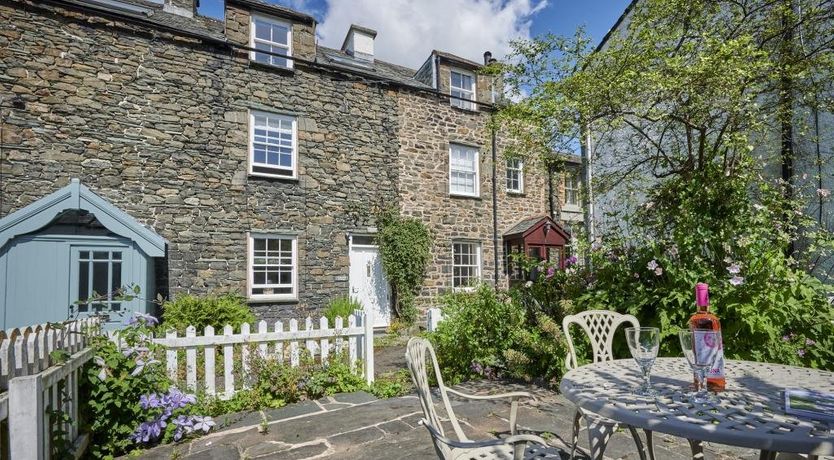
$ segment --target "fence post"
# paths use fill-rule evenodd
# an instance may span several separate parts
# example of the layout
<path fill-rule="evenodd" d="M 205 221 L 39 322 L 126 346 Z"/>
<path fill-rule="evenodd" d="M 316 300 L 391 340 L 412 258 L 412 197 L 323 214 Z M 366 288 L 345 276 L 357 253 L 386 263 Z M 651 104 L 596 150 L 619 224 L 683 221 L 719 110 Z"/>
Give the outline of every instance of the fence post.
<path fill-rule="evenodd" d="M 442 314 L 440 308 L 429 308 L 427 314 L 427 332 L 434 332 L 437 328 L 439 323 L 442 319 Z"/>
<path fill-rule="evenodd" d="M 45 447 L 46 441 L 44 423 L 43 381 L 40 375 L 17 377 L 9 381 L 9 423 L 10 457 L 16 460 L 42 460 L 46 458 Z"/>
<path fill-rule="evenodd" d="M 373 327 L 374 323 L 373 316 L 373 312 L 366 309 L 363 316 L 364 334 L 363 345 L 364 349 L 363 351 L 365 366 L 366 382 L 371 385 L 374 381 L 374 332 Z"/>

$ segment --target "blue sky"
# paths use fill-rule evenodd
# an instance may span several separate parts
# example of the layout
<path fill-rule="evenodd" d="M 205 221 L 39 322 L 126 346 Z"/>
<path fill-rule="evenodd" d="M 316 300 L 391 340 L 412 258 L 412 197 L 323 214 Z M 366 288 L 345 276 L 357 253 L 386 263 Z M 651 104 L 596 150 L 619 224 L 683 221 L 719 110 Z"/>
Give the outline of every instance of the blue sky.
<path fill-rule="evenodd" d="M 376 40 L 376 54 L 380 59 L 417 68 L 433 49 L 448 51 L 479 62 L 484 51 L 489 50 L 500 59 L 509 49 L 509 39 L 524 38 L 548 32 L 571 35 L 582 24 L 596 45 L 624 10 L 630 0 L 348 0 L 269 0 L 313 15 L 319 22 L 317 33 L 320 44 L 338 48 L 350 24 L 355 23 L 376 29 L 379 33 Z M 222 14 L 222 0 L 201 0 L 201 14 L 216 16 Z"/>

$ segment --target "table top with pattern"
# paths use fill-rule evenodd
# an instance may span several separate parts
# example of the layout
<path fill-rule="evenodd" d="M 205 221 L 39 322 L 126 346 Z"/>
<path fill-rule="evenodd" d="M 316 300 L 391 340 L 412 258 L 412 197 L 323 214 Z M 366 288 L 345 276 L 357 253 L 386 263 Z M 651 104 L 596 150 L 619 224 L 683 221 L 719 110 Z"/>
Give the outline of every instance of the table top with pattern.
<path fill-rule="evenodd" d="M 834 422 L 784 414 L 784 392 L 785 388 L 801 388 L 834 394 L 834 373 L 818 370 L 765 363 L 727 360 L 725 366 L 726 390 L 718 394 L 718 403 L 696 404 L 687 401 L 694 375 L 684 358 L 658 358 L 652 369 L 652 387 L 659 392 L 656 400 L 633 394 L 642 379 L 636 363 L 630 359 L 595 363 L 572 370 L 563 377 L 560 388 L 565 397 L 583 409 L 638 428 L 647 429 L 685 438 L 771 451 L 802 453 L 818 455 L 834 455 Z"/>

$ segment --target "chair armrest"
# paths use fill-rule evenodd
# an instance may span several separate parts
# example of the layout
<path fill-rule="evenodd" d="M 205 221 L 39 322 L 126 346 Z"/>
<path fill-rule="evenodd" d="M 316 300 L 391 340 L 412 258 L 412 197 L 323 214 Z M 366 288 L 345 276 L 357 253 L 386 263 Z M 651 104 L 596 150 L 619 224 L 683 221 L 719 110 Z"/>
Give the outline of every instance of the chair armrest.
<path fill-rule="evenodd" d="M 512 399 L 516 400 L 521 398 L 525 398 L 535 400 L 536 398 L 528 392 L 514 392 L 490 395 L 473 395 L 464 393 L 450 388 L 446 388 L 446 391 L 455 395 L 461 397 L 473 400 L 483 400 L 506 399 Z"/>
<path fill-rule="evenodd" d="M 506 438 L 500 438 L 478 441 L 456 441 L 448 438 L 439 433 L 434 427 L 427 423 L 425 419 L 421 419 L 419 423 L 428 429 L 432 437 L 449 446 L 455 448 L 471 448 L 488 447 L 506 445 L 513 445 L 521 443 L 535 443 L 547 447 L 549 446 L 544 439 L 536 435 L 528 434 L 513 435 Z"/>

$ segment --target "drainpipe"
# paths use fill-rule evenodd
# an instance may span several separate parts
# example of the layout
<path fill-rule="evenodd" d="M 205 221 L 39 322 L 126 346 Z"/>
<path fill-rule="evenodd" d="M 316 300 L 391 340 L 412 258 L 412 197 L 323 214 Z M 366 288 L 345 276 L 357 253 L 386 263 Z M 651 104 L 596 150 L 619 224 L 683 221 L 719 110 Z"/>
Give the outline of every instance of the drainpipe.
<path fill-rule="evenodd" d="M 589 245 L 594 243 L 595 239 L 594 211 L 592 181 L 592 163 L 591 159 L 592 153 L 592 142 L 590 124 L 583 121 L 582 126 L 581 156 L 582 162 L 582 183 L 584 192 L 583 197 L 584 223 Z M 589 251 L 589 247 L 585 256 L 589 269 L 593 269 Z"/>
<path fill-rule="evenodd" d="M 496 289 L 499 284 L 499 275 L 500 271 L 498 250 L 499 246 L 498 237 L 498 231 L 497 182 L 497 148 L 496 129 L 494 121 L 494 114 L 490 116 L 491 132 L 492 164 L 492 197 L 493 219 L 493 240 L 494 262 L 494 281 Z"/>
<path fill-rule="evenodd" d="M 557 220 L 556 215 L 554 197 L 554 184 L 553 179 L 554 169 L 552 165 L 548 162 L 547 168 L 548 180 L 548 198 L 549 214 L 552 219 Z"/>

